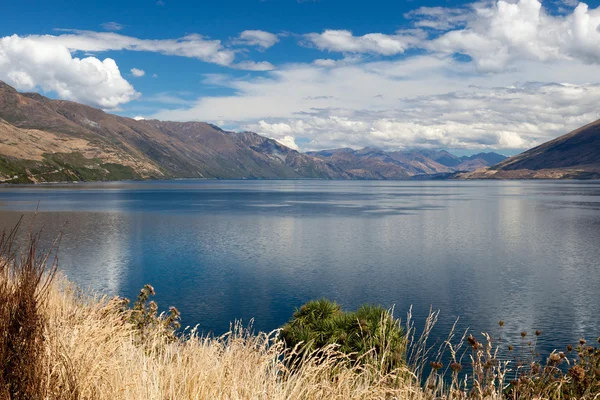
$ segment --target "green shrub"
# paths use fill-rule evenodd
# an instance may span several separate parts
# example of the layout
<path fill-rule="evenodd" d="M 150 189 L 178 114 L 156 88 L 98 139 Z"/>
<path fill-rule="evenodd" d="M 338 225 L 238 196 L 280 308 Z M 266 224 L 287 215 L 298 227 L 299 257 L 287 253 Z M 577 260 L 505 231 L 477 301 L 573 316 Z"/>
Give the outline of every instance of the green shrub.
<path fill-rule="evenodd" d="M 160 334 L 161 338 L 165 339 L 169 342 L 177 341 L 177 332 L 180 327 L 180 312 L 174 307 L 170 307 L 167 313 L 158 313 L 158 307 L 155 301 L 149 301 L 149 297 L 155 295 L 154 288 L 147 283 L 141 290 L 131 309 L 128 308 L 129 300 L 124 298 L 120 298 L 121 310 L 127 316 L 126 320 L 134 326 L 138 332 L 140 342 L 146 342 L 153 335 Z"/>
<path fill-rule="evenodd" d="M 310 301 L 295 311 L 292 320 L 282 327 L 281 336 L 287 347 L 299 349 L 299 356 L 333 345 L 352 360 L 356 362 L 373 364 L 385 371 L 390 371 L 404 364 L 406 343 L 404 334 L 398 320 L 394 318 L 389 311 L 379 306 L 364 305 L 354 312 L 344 312 L 338 304 L 325 299 Z"/>

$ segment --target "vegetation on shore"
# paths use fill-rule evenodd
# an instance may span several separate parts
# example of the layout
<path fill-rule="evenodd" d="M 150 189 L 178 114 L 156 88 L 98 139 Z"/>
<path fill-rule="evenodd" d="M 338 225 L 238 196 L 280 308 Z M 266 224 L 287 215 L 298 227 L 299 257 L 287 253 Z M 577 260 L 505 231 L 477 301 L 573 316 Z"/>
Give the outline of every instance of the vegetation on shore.
<path fill-rule="evenodd" d="M 600 351 L 597 345 L 581 340 L 577 346 L 553 353 L 542 361 L 535 350 L 535 339 L 541 332 L 529 335 L 523 331 L 517 351 L 505 341 L 483 334 L 480 338 L 452 331 L 441 345 L 428 345 L 428 339 L 438 315 L 432 312 L 418 335 L 409 315 L 403 329 L 390 311 L 376 307 L 363 307 L 355 312 L 345 313 L 334 303 L 326 301 L 311 302 L 298 310 L 288 325 L 270 333 L 254 333 L 238 324 L 232 325 L 230 332 L 220 337 L 203 336 L 195 329 L 178 330 L 179 313 L 175 308 L 161 314 L 152 300 L 153 288 L 145 285 L 133 306 L 123 299 L 84 293 L 59 275 L 55 276 L 57 264 L 52 262 L 53 251 L 37 252 L 37 236 L 29 235 L 28 244 L 17 246 L 15 231 L 0 237 L 0 399 L 402 399 L 600 399 Z M 500 349 L 516 354 L 514 360 L 500 357 Z"/>
<path fill-rule="evenodd" d="M 376 365 L 382 372 L 389 372 L 405 366 L 405 354 L 406 340 L 399 320 L 395 319 L 389 311 L 380 306 L 363 305 L 355 312 L 344 312 L 338 304 L 325 299 L 315 301 L 310 301 L 298 309 L 294 314 L 292 320 L 281 328 L 280 335 L 287 348 L 296 348 L 300 350 L 299 359 L 313 352 L 328 346 L 335 346 L 336 350 L 345 355 L 354 363 Z"/>

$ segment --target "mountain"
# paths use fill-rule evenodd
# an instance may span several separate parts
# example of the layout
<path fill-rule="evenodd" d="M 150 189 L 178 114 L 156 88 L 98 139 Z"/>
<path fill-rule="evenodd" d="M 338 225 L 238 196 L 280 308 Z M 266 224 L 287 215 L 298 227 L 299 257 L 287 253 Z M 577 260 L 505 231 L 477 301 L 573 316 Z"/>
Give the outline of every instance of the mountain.
<path fill-rule="evenodd" d="M 309 155 L 330 163 L 359 179 L 408 179 L 411 175 L 409 172 L 399 161 L 395 160 L 383 151 L 376 149 L 367 148 L 357 151 L 347 148 L 331 150 L 306 153 Z"/>
<path fill-rule="evenodd" d="M 481 153 L 468 157 L 458 157 L 446 151 L 428 150 L 404 151 L 387 151 L 371 148 L 365 148 L 361 150 L 355 150 L 348 148 L 326 150 L 306 153 L 329 162 L 357 178 L 370 179 L 405 179 L 417 176 L 434 175 L 444 176 L 457 171 L 470 171 L 491 165 L 505 159 L 505 157 L 496 153 Z"/>
<path fill-rule="evenodd" d="M 73 102 L 49 99 L 37 93 L 20 93 L 0 80 L 0 182 L 33 182 L 56 181 L 182 178 L 312 178 L 349 179 L 350 174 L 327 162 L 295 151 L 267 138 L 248 132 L 242 133 L 228 132 L 210 124 L 199 122 L 168 122 L 153 120 L 135 120 L 106 113 L 98 109 Z"/>
<path fill-rule="evenodd" d="M 464 160 L 444 150 L 439 151 L 437 150 L 420 150 L 419 153 L 426 157 L 427 157 L 445 166 L 450 167 L 454 167 L 460 164 Z"/>
<path fill-rule="evenodd" d="M 491 167 L 464 174 L 457 174 L 456 178 L 469 179 L 562 179 L 566 178 L 585 179 L 600 179 L 600 119 L 548 142 L 513 157 L 507 159 Z"/>
<path fill-rule="evenodd" d="M 503 161 L 509 157 L 493 152 L 483 153 L 484 152 L 467 157 L 465 156 L 461 157 L 462 162 L 469 161 L 478 160 L 482 160 L 488 165 L 494 165 Z"/>
<path fill-rule="evenodd" d="M 460 157 L 443 150 L 386 151 L 374 148 L 356 150 L 348 148 L 302 153 L 253 132 L 230 132 L 204 122 L 176 122 L 152 120 L 136 120 L 109 114 L 101 110 L 69 101 L 53 100 L 36 93 L 20 93 L 0 80 L 0 182 L 32 182 L 186 178 L 261 179 L 315 178 L 322 179 L 442 179 L 450 177 L 460 179 L 577 178 L 600 178 L 600 120 L 511 158 L 495 153 L 483 153 Z"/>
<path fill-rule="evenodd" d="M 453 167 L 457 171 L 472 171 L 489 166 L 494 165 L 508 158 L 507 157 L 493 152 L 487 153 L 481 153 L 475 154 L 471 156 L 466 156 L 460 157 L 461 162 Z"/>

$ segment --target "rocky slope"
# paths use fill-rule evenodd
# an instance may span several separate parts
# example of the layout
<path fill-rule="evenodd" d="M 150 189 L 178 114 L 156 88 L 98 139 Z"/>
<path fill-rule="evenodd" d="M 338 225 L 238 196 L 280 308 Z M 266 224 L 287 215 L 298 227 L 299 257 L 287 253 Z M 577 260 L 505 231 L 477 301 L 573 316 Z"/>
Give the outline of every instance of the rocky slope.
<path fill-rule="evenodd" d="M 0 80 L 0 182 L 26 182 L 171 178 L 306 178 L 348 179 L 350 175 L 328 162 L 305 155 L 255 134 L 226 132 L 212 125 L 199 122 L 165 122 L 153 120 L 140 121 L 109 114 L 97 109 L 73 102 L 49 99 L 36 93 L 20 93 Z"/>
<path fill-rule="evenodd" d="M 469 173 L 457 174 L 456 178 L 468 179 L 600 179 L 600 119 L 548 142 L 513 157 L 507 159 L 489 168 L 483 168 Z"/>

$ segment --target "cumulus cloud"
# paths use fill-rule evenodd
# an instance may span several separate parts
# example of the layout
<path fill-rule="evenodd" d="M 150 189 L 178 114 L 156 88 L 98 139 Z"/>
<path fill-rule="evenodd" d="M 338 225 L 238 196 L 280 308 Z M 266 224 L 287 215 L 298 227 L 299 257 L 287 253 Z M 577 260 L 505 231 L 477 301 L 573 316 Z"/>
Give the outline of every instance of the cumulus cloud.
<path fill-rule="evenodd" d="M 562 16 L 554 16 L 549 14 L 538 0 L 519 0 L 516 4 L 500 0 L 492 6 L 476 8 L 476 17 L 469 21 L 465 29 L 453 30 L 426 44 L 425 47 L 435 52 L 462 53 L 471 57 L 482 72 L 497 72 L 509 67 L 517 60 L 525 59 L 546 62 L 575 59 L 588 63 L 600 64 L 600 8 L 590 9 L 585 3 L 579 3 L 572 13 Z"/>
<path fill-rule="evenodd" d="M 45 91 L 54 91 L 62 98 L 88 104 L 106 109 L 113 109 L 138 97 L 139 93 L 121 75 L 118 67 L 113 59 L 107 58 L 103 60 L 93 57 L 78 58 L 73 56 L 67 47 L 57 42 L 41 42 L 34 38 L 14 36 L 0 38 L 0 79 L 4 80 L 21 90 L 32 90 L 39 88 Z"/>
<path fill-rule="evenodd" d="M 337 52 L 356 53 L 371 53 L 389 56 L 403 53 L 409 48 L 417 44 L 420 40 L 418 37 L 404 34 L 390 35 L 379 33 L 371 33 L 361 36 L 354 36 L 349 30 L 326 30 L 321 33 L 310 33 L 303 36 L 307 43 L 321 50 L 325 50 Z"/>
<path fill-rule="evenodd" d="M 463 54 L 469 56 L 482 73 L 499 72 L 512 67 L 514 63 L 523 60 L 550 62 L 561 60 L 576 60 L 593 64 L 600 64 L 600 7 L 595 9 L 574 0 L 561 0 L 564 5 L 577 7 L 560 15 L 553 15 L 544 8 L 540 0 L 496 1 L 485 0 L 462 7 L 453 8 L 443 7 L 421 7 L 403 15 L 418 29 L 398 31 L 393 34 L 373 33 L 357 36 L 346 30 L 326 30 L 321 33 L 310 33 L 303 36 L 305 43 L 325 51 L 348 53 L 364 53 L 388 56 L 401 54 L 410 48 L 417 48 L 440 54 Z M 441 33 L 431 38 L 426 34 L 427 29 Z M 333 63 L 329 60 L 316 60 L 323 65 Z"/>
<path fill-rule="evenodd" d="M 133 67 L 130 71 L 134 77 L 141 77 L 145 75 L 145 71 L 140 69 L 134 68 Z"/>
<path fill-rule="evenodd" d="M 260 47 L 264 49 L 271 47 L 279 41 L 279 39 L 277 35 L 265 31 L 259 30 L 244 30 L 234 42 L 237 44 L 240 44 L 252 46 L 256 46 Z"/>
<path fill-rule="evenodd" d="M 185 36 L 181 38 L 157 40 L 141 39 L 112 32 L 70 31 L 59 35 L 31 35 L 24 37 L 16 35 L 0 38 L 0 78 L 22 90 L 32 90 L 39 88 L 45 91 L 55 92 L 59 97 L 88 104 L 106 109 L 114 109 L 139 97 L 132 85 L 123 78 L 115 61 L 109 58 L 102 60 L 92 56 L 80 58 L 74 56 L 78 51 L 87 54 L 118 50 L 141 51 L 193 58 L 239 70 L 260 71 L 268 71 L 275 68 L 271 63 L 250 61 L 235 62 L 236 52 L 223 46 L 219 40 L 211 40 L 195 34 Z M 243 36 L 247 39 L 257 41 L 262 38 L 259 45 L 266 46 L 269 38 L 254 31 Z M 146 73 L 141 69 L 133 68 L 129 71 L 135 77 L 142 77 Z M 118 29 L 120 25 L 113 23 L 105 23 L 105 29 Z"/>

